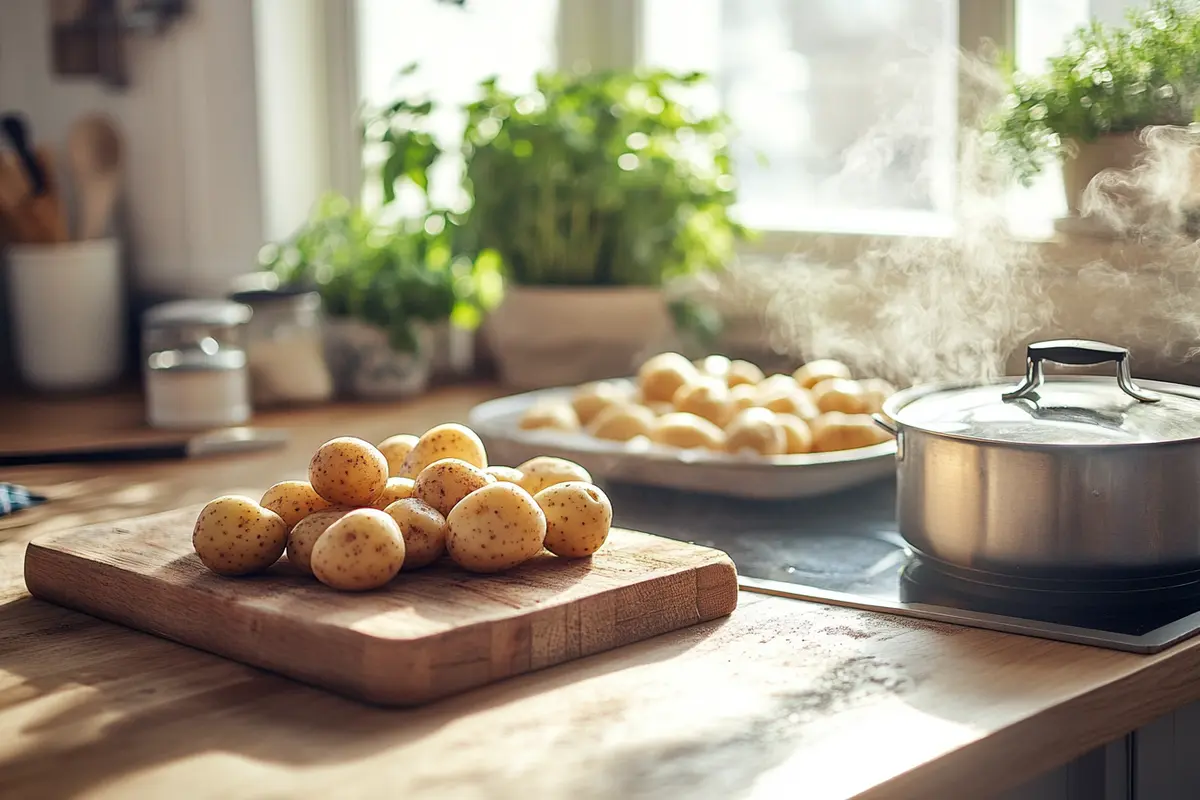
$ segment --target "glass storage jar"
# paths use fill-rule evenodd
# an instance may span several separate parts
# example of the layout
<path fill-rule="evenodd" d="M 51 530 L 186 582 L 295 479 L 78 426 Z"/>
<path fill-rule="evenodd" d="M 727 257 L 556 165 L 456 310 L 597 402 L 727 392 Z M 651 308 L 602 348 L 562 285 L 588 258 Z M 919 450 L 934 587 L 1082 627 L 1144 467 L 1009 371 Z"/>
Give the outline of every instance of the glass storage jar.
<path fill-rule="evenodd" d="M 254 311 L 247 330 L 247 346 L 252 396 L 256 407 L 325 402 L 333 396 L 334 385 L 325 357 L 321 298 L 315 290 L 298 286 L 280 286 L 275 274 L 263 272 L 244 276 L 235 282 L 230 299 L 248 306 Z"/>
<path fill-rule="evenodd" d="M 142 348 L 144 360 L 144 380 L 148 422 L 152 427 L 175 429 L 201 429 L 240 425 L 248 421 L 252 412 L 245 345 L 245 328 L 253 313 L 247 305 L 221 300 L 187 300 L 161 304 L 150 308 L 143 316 Z"/>

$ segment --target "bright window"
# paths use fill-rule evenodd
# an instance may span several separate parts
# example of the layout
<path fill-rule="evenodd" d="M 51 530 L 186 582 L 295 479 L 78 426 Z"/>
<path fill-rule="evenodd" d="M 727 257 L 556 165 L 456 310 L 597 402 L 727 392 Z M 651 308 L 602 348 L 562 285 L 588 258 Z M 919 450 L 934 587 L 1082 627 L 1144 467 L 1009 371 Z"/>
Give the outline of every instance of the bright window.
<path fill-rule="evenodd" d="M 884 212 L 948 214 L 953 200 L 953 159 L 957 113 L 955 68 L 951 57 L 958 43 L 956 2 L 950 0 L 704 0 L 644 0 L 643 61 L 681 69 L 698 68 L 715 75 L 721 103 L 739 131 L 734 143 L 741 189 L 741 216 L 749 226 L 779 229 L 852 229 Z"/>
<path fill-rule="evenodd" d="M 431 199 L 437 205 L 452 207 L 460 202 L 458 180 L 461 163 L 457 153 L 465 117 L 457 109 L 475 98 L 477 82 L 496 74 L 504 87 L 517 92 L 532 87 L 536 72 L 554 67 L 557 58 L 556 35 L 558 0 L 470 0 L 463 6 L 439 0 L 357 0 L 358 69 L 361 100 L 376 106 L 394 99 L 396 91 L 430 94 L 441 110 L 430 121 L 432 131 L 449 156 L 437 164 L 430 180 Z M 397 82 L 397 72 L 414 61 L 419 64 L 418 72 Z M 378 202 L 376 185 L 368 181 L 366 202 Z"/>
<path fill-rule="evenodd" d="M 753 228 L 781 231 L 852 231 L 874 233 L 937 233 L 953 225 L 959 85 L 956 60 L 963 14 L 994 11 L 999 0 L 468 0 L 463 5 L 439 0 L 357 0 L 359 96 L 368 103 L 382 103 L 394 96 L 396 71 L 415 60 L 421 69 L 402 85 L 405 92 L 428 91 L 444 109 L 432 125 L 443 146 L 456 153 L 463 118 L 454 108 L 474 98 L 477 81 L 494 74 L 512 91 L 530 86 L 536 71 L 585 60 L 623 63 L 635 54 L 640 63 L 682 70 L 700 69 L 714 76 L 714 89 L 696 101 L 722 107 L 733 119 L 740 186 L 739 217 Z M 982 33 L 1014 48 L 1020 68 L 1038 71 L 1076 25 L 1085 22 L 1095 3 L 1088 0 L 1015 0 L 1016 20 L 1010 32 L 1001 21 Z M 1048 172 L 1033 188 L 1014 193 L 1009 206 L 1014 223 L 1022 233 L 1043 234 L 1065 209 L 1059 177 Z M 438 166 L 432 186 L 436 203 L 455 205 L 461 162 L 451 157 Z M 559 34 L 559 12 L 568 7 L 569 19 L 586 19 L 589 30 Z M 368 183 L 367 202 L 377 188 Z"/>

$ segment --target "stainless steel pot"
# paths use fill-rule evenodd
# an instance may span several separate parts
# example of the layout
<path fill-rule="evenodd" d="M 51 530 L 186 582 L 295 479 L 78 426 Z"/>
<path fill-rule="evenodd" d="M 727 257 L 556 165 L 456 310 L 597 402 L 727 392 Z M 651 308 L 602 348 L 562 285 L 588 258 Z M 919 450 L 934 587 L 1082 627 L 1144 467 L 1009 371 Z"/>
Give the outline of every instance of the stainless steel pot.
<path fill-rule="evenodd" d="M 1015 378 L 984 385 L 933 385 L 904 390 L 890 398 L 875 421 L 898 438 L 898 519 L 900 534 L 922 555 L 961 568 L 1009 576 L 1081 579 L 1140 577 L 1200 570 L 1200 389 L 1156 382 L 1151 392 L 1132 381 L 1128 349 L 1090 341 L 1064 340 L 1029 345 L 1025 380 L 1014 387 Z M 1044 377 L 1043 360 L 1075 366 L 1116 362 L 1117 377 Z"/>

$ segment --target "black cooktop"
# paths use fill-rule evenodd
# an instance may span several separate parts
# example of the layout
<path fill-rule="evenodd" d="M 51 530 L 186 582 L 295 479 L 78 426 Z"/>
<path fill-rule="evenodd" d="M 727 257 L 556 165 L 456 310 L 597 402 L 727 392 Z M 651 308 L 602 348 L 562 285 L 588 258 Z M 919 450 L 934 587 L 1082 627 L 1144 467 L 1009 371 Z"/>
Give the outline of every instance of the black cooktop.
<path fill-rule="evenodd" d="M 1137 652 L 1155 652 L 1200 631 L 1200 575 L 1183 576 L 1151 586 L 1109 586 L 1103 591 L 1072 585 L 998 586 L 928 561 L 911 551 L 895 530 L 895 480 L 889 479 L 820 498 L 782 502 L 752 501 L 621 485 L 606 485 L 614 506 L 616 524 L 721 549 L 733 557 L 744 589 L 816 601 Z"/>

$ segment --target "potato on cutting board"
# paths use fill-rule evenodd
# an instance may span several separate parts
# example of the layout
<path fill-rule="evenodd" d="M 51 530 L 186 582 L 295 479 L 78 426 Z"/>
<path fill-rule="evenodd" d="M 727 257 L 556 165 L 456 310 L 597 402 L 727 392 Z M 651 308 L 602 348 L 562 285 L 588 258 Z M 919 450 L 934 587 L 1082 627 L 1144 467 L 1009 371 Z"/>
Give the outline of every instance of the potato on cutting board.
<path fill-rule="evenodd" d="M 339 437 L 322 444 L 312 457 L 309 466 L 309 480 L 316 492 L 332 504 L 367 506 L 384 490 L 388 477 L 388 462 L 380 451 L 368 442 L 354 437 Z"/>
<path fill-rule="evenodd" d="M 444 516 L 448 515 L 457 503 L 472 492 L 496 480 L 480 469 L 464 461 L 452 457 L 436 461 L 424 469 L 415 480 L 412 496 L 424 502 Z"/>
<path fill-rule="evenodd" d="M 610 530 L 612 518 L 612 508 L 608 497 L 597 487 L 589 483 L 571 481 L 553 485 L 539 492 L 534 498 L 546 518 L 546 532 L 544 547 L 559 557 L 578 558 L 592 555 L 604 544 Z"/>
<path fill-rule="evenodd" d="M 553 484 L 572 480 L 592 483 L 591 475 L 579 464 L 565 459 L 546 456 L 541 456 L 528 460 L 516 468 L 522 475 L 520 486 L 531 495 Z"/>
<path fill-rule="evenodd" d="M 286 550 L 288 561 L 304 574 L 312 575 L 311 558 L 312 549 L 317 540 L 331 525 L 353 509 L 348 507 L 337 507 L 318 512 L 301 520 L 288 535 Z"/>
<path fill-rule="evenodd" d="M 463 425 L 455 423 L 447 423 L 433 427 L 420 437 L 417 443 L 406 457 L 400 472 L 400 476 L 415 479 L 420 472 L 435 461 L 446 458 L 456 458 L 483 470 L 488 466 L 486 453 L 483 443 L 475 432 Z"/>
<path fill-rule="evenodd" d="M 384 586 L 399 572 L 405 558 L 405 544 L 399 527 L 391 516 L 376 509 L 358 509 L 348 513 L 332 524 L 316 541 L 311 554 L 311 565 L 314 576 L 323 583 L 333 588 L 345 591 L 367 591 Z"/>
<path fill-rule="evenodd" d="M 307 516 L 330 507 L 331 503 L 319 495 L 308 481 L 289 480 L 278 483 L 268 489 L 261 498 L 260 505 L 275 512 L 283 519 L 289 530 Z"/>
<path fill-rule="evenodd" d="M 454 562 L 468 571 L 483 573 L 499 572 L 516 566 L 532 558 L 542 550 L 546 532 L 546 518 L 533 497 L 520 486 L 498 481 L 473 492 L 456 505 L 448 518 L 447 551 Z"/>
<path fill-rule="evenodd" d="M 203 564 L 218 574 L 233 576 L 250 574 L 264 570 L 276 562 L 284 552 L 288 534 L 287 525 L 278 514 L 259 505 L 249 498 L 229 495 L 216 498 L 207 504 L 197 517 L 192 536 L 193 547 Z"/>
<path fill-rule="evenodd" d="M 445 543 L 447 531 L 447 522 L 442 514 L 417 498 L 396 501 L 385 509 L 386 513 L 394 519 L 400 527 L 405 543 L 405 557 L 401 570 L 406 572 L 421 568 L 433 563 L 445 553 Z"/>

